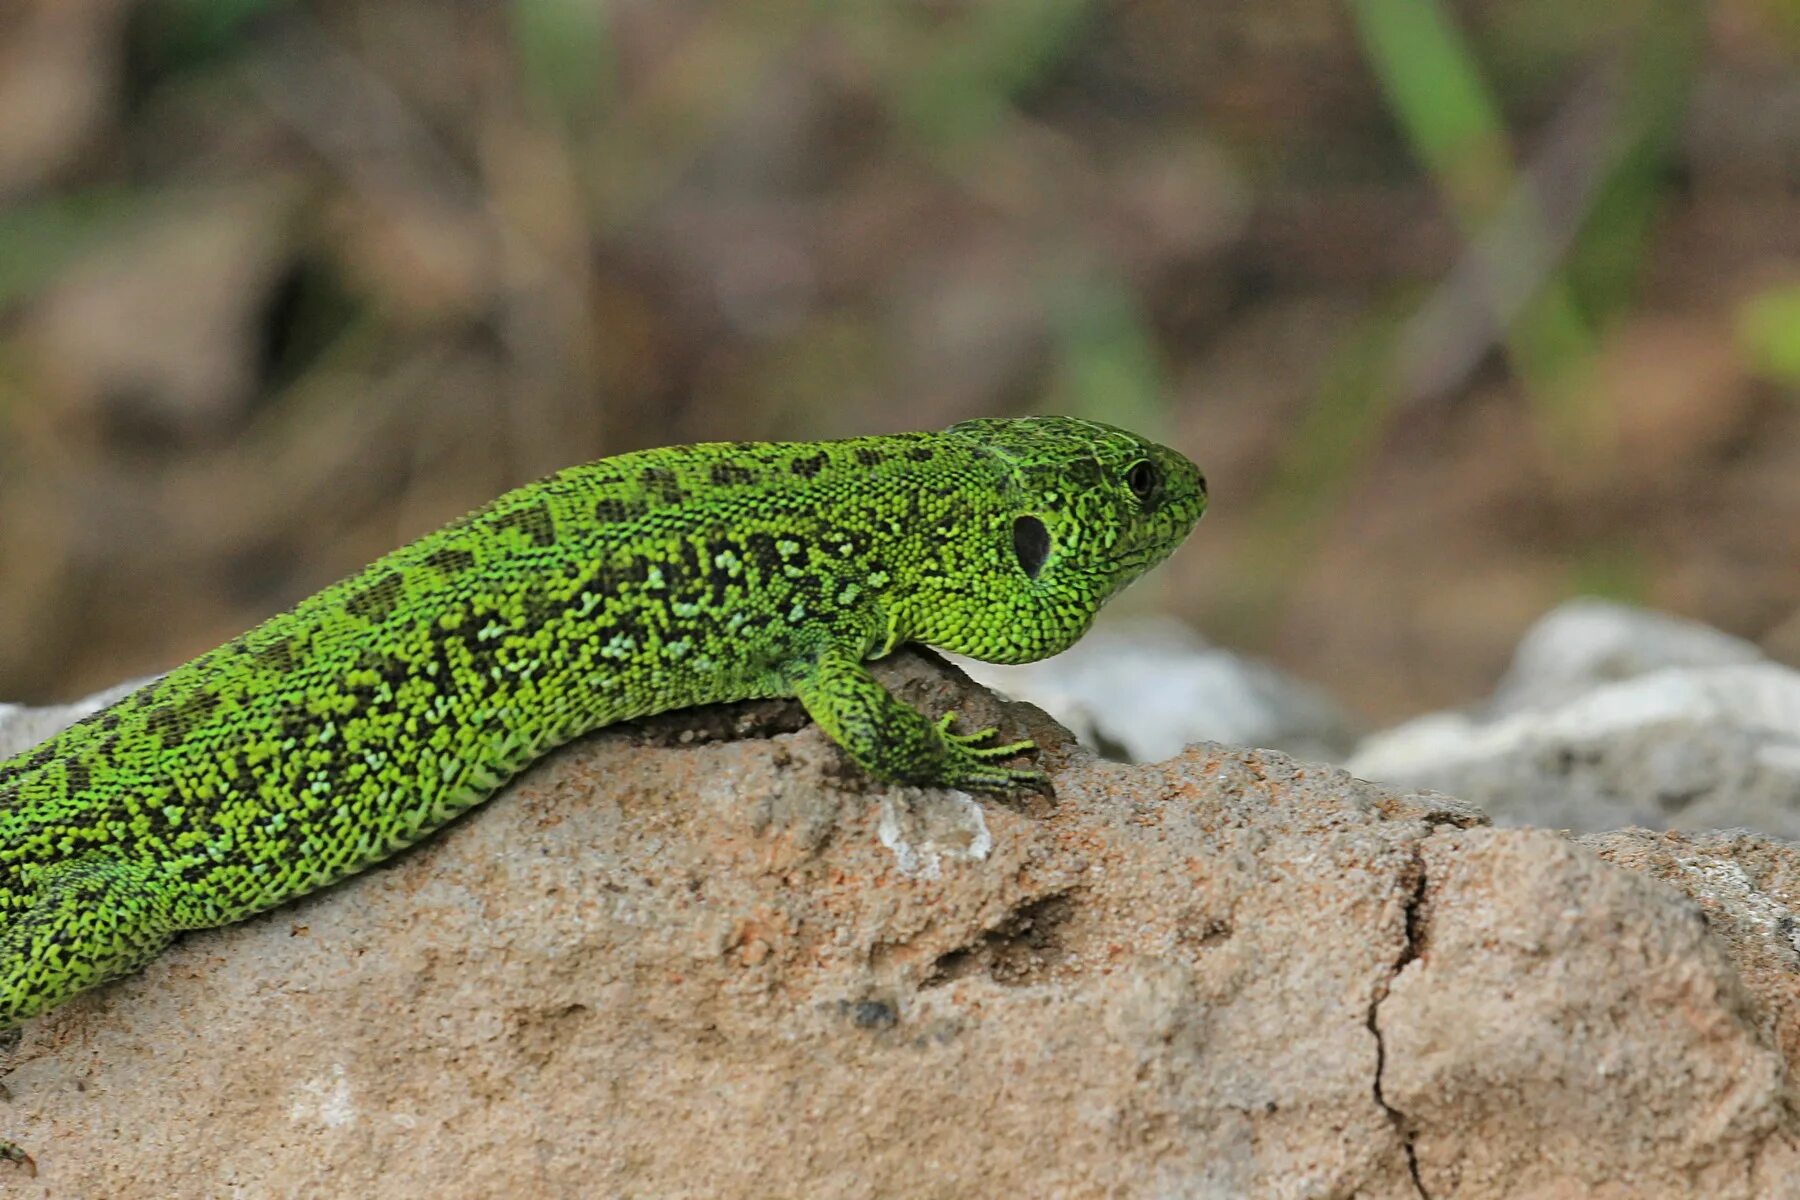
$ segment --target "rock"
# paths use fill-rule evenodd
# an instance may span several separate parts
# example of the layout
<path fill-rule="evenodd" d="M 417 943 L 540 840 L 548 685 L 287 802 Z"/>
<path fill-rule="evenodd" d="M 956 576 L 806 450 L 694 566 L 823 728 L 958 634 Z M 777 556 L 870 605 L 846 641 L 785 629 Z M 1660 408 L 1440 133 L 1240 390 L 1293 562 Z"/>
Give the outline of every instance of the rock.
<path fill-rule="evenodd" d="M 1575 839 L 1608 861 L 1655 879 L 1691 897 L 1750 989 L 1762 1003 L 1772 1026 L 1774 1039 L 1790 1064 L 1800 1060 L 1800 920 L 1800 857 L 1789 843 L 1740 831 L 1657 834 L 1642 830 L 1625 830 Z"/>
<path fill-rule="evenodd" d="M 144 971 L 26 1025 L 1 1129 L 37 1154 L 42 1176 L 18 1195 L 749 1196 L 1780 1196 L 1800 1194 L 1781 1019 L 1795 973 L 1757 972 L 1695 900 L 1650 876 L 1679 844 L 1645 835 L 1628 873 L 1626 847 L 1587 848 L 1544 833 L 1492 830 L 1458 800 L 1378 787 L 1268 753 L 1198 745 L 1155 767 L 1098 762 L 1028 705 L 1001 706 L 919 654 L 903 653 L 877 669 L 908 701 L 1039 738 L 1057 798 L 1008 803 L 872 786 L 789 704 L 698 710 L 601 732 L 554 754 L 481 810 L 385 868 L 235 927 L 191 936 Z M 1737 853 L 1755 879 L 1726 916 L 1790 923 L 1792 850 L 1760 842 Z"/>
<path fill-rule="evenodd" d="M 1743 825 L 1792 839 L 1800 833 L 1800 672 L 1767 662 L 1731 667 L 1669 668 L 1594 690 L 1559 706 L 1516 713 L 1490 721 L 1451 713 L 1424 717 L 1368 739 L 1346 765 L 1357 776 L 1403 785 L 1445 790 L 1482 807 L 1502 823 L 1547 825 L 1591 832 L 1625 825 L 1685 829 Z"/>
<path fill-rule="evenodd" d="M 1627 825 L 1691 830 L 1741 825 L 1800 839 L 1800 675 L 1765 659 L 1754 645 L 1691 622 L 1593 600 L 1564 605 L 1538 623 L 1521 642 L 1511 668 L 1489 702 L 1471 711 L 1432 714 L 1368 737 L 1345 764 L 1356 775 L 1404 786 L 1439 788 L 1478 804 L 1501 822 L 1596 831 Z"/>
<path fill-rule="evenodd" d="M 1484 710 L 1489 718 L 1525 710 L 1550 708 L 1578 698 L 1604 684 L 1626 680 L 1668 667 L 1708 667 L 1741 665 L 1763 661 L 1764 655 L 1755 645 L 1700 623 L 1592 598 L 1566 602 L 1537 622 L 1519 643 L 1512 663 Z"/>
<path fill-rule="evenodd" d="M 1422 842 L 1412 957 L 1398 973 L 1375 1017 L 1386 1049 L 1381 1092 L 1412 1136 L 1421 1193 L 1428 1196 L 1774 1196 L 1800 1193 L 1786 1097 L 1790 1083 L 1787 1061 L 1768 1029 L 1769 1004 L 1753 994 L 1696 906 L 1546 831 L 1478 829 L 1444 831 Z"/>
<path fill-rule="evenodd" d="M 1210 645 L 1177 620 L 1145 619 L 1100 624 L 1070 651 L 1036 663 L 1008 666 L 957 659 L 957 664 L 979 683 L 1039 706 L 1073 731 L 1084 745 L 1126 762 L 1156 762 L 1172 757 L 1192 742 L 1207 741 L 1277 749 L 1299 758 L 1326 761 L 1344 758 L 1355 742 L 1346 716 L 1324 693 L 1263 664 Z"/>

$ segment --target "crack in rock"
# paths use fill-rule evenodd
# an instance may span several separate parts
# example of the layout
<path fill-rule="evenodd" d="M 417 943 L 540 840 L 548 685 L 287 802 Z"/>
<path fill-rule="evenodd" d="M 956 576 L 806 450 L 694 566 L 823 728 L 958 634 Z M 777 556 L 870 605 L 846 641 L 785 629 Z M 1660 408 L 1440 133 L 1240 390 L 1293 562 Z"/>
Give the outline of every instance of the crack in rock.
<path fill-rule="evenodd" d="M 1407 894 L 1404 903 L 1404 944 L 1396 960 L 1383 979 L 1378 981 L 1371 996 L 1366 1023 L 1376 1042 L 1376 1067 L 1372 1087 L 1374 1099 L 1386 1114 L 1401 1142 L 1406 1156 L 1409 1173 L 1417 1195 L 1424 1200 L 1431 1200 L 1423 1183 L 1413 1134 L 1403 1113 L 1389 1102 L 1385 1096 L 1383 1083 L 1387 1060 L 1385 1041 L 1379 1022 L 1379 1012 L 1390 991 L 1392 982 L 1404 968 L 1416 958 L 1422 934 L 1420 908 L 1423 901 L 1426 882 L 1425 867 L 1419 838 L 1411 842 L 1412 856 L 1399 881 Z"/>

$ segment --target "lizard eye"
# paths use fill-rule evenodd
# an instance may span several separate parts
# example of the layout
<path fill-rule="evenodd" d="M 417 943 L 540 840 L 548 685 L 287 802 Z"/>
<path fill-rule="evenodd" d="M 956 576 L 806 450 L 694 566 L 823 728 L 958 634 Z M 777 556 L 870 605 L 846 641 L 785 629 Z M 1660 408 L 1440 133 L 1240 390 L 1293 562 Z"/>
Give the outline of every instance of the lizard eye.
<path fill-rule="evenodd" d="M 1139 501 L 1148 501 L 1155 492 L 1160 482 L 1160 476 L 1155 464 L 1148 460 L 1139 460 L 1128 469 L 1125 479 L 1128 488 Z"/>
<path fill-rule="evenodd" d="M 1026 575 L 1035 580 L 1042 568 L 1050 550 L 1050 540 L 1047 528 L 1039 518 L 1028 514 L 1015 519 L 1012 532 L 1015 554 Z"/>

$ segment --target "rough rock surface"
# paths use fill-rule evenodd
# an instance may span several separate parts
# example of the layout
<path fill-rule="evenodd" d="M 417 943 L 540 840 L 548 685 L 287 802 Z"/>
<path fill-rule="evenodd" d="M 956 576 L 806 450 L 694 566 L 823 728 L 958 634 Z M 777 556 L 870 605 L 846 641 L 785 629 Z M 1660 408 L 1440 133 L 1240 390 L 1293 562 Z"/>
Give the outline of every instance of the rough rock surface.
<path fill-rule="evenodd" d="M 1800 833 L 1800 672 L 1761 658 L 1754 646 L 1692 622 L 1584 600 L 1551 613 L 1522 641 L 1512 668 L 1492 699 L 1475 711 L 1432 714 L 1372 736 L 1345 763 L 1352 774 L 1401 786 L 1441 789 L 1477 804 L 1501 823 L 1597 831 L 1630 825 L 1691 830 L 1742 825 L 1793 839 Z"/>
<path fill-rule="evenodd" d="M 1269 666 L 1211 644 L 1174 618 L 1103 620 L 1071 650 L 1042 661 L 1017 666 L 954 659 L 975 681 L 1040 707 L 1073 732 L 1083 744 L 1124 762 L 1158 762 L 1180 753 L 1185 746 L 1201 740 L 1277 750 L 1306 760 L 1335 761 L 1347 756 L 1355 741 L 1348 718 L 1327 694 Z"/>
<path fill-rule="evenodd" d="M 1377 1018 L 1384 1037 L 1383 1097 L 1407 1120 L 1423 1193 L 1430 1196 L 1787 1196 L 1800 1190 L 1789 1069 L 1779 1047 L 1777 1011 L 1788 999 L 1792 975 L 1759 997 L 1709 927 L 1701 906 L 1674 901 L 1669 890 L 1543 830 L 1446 830 L 1421 844 L 1422 887 L 1415 917 L 1414 956 L 1395 977 Z"/>
<path fill-rule="evenodd" d="M 70 1196 L 528 1196 L 1759 1197 L 1800 1195 L 1800 1154 L 1787 1057 L 1793 1046 L 1793 852 L 1759 841 L 1694 844 L 1648 834 L 1586 847 L 1546 833 L 1482 828 L 1479 812 L 1446 797 L 1395 792 L 1275 755 L 1199 745 L 1156 767 L 1097 762 L 1033 708 L 997 704 L 924 657 L 907 653 L 881 671 L 914 704 L 990 718 L 1044 742 L 1058 797 L 1012 804 L 872 787 L 787 704 L 704 710 L 605 731 L 561 751 L 468 819 L 387 867 L 239 926 L 190 937 L 145 971 L 27 1025 L 0 1121 L 39 1157 L 38 1181 L 6 1180 L 14 1194 Z"/>
<path fill-rule="evenodd" d="M 1758 998 L 1787 1062 L 1800 1062 L 1800 893 L 1800 852 L 1790 843 L 1741 831 L 1713 831 L 1694 834 L 1658 834 L 1643 830 L 1623 830 L 1575 839 L 1607 860 L 1662 882 L 1690 896 L 1697 903 L 1711 931 L 1719 938 L 1749 987 Z"/>

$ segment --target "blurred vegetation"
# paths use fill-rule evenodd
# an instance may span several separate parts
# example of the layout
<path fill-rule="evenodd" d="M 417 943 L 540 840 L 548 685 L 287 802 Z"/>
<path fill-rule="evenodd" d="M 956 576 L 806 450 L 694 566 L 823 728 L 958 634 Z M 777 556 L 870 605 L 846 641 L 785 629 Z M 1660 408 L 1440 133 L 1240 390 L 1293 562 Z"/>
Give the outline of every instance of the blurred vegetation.
<path fill-rule="evenodd" d="M 0 697 L 48 699 L 172 664 L 509 486 L 569 462 L 665 441 L 797 437 L 927 427 L 982 413 L 1071 411 L 1161 434 L 1206 466 L 1216 506 L 1190 548 L 1129 602 L 1175 608 L 1210 634 L 1318 680 L 1373 718 L 1482 692 L 1525 623 L 1562 596 L 1585 589 L 1694 614 L 1800 660 L 1800 15 L 1793 0 L 1626 0 L 1602 6 L 1539 0 L 854 0 L 850 3 L 552 0 L 466 5 L 395 0 L 13 0 L 0 18 Z"/>

